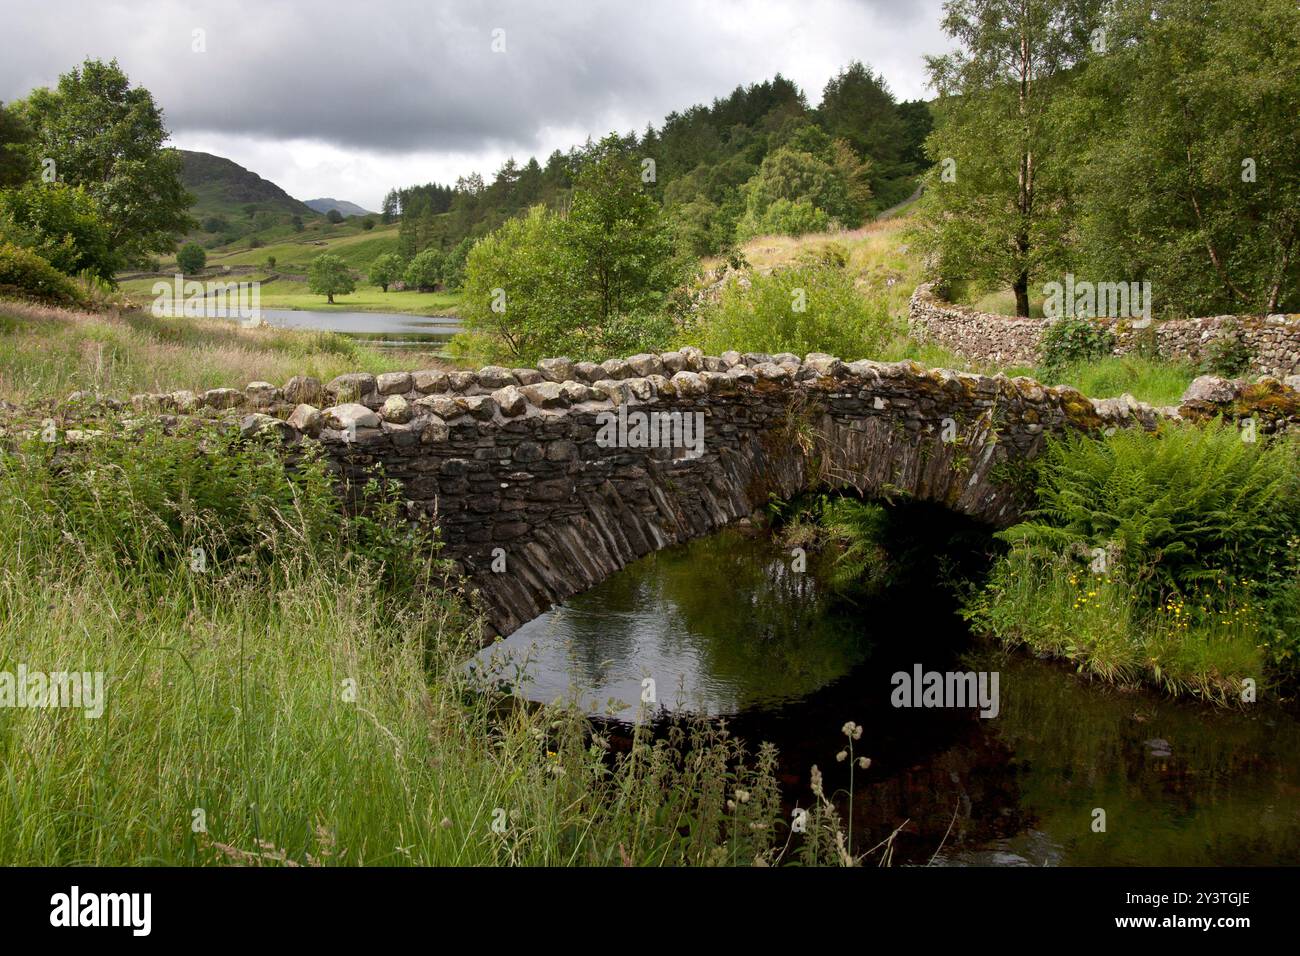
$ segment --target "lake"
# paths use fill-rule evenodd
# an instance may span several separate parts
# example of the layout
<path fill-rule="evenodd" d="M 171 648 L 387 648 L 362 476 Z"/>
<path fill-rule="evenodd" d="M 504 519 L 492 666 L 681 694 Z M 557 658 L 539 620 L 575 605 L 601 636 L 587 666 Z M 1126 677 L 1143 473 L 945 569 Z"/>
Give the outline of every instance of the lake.
<path fill-rule="evenodd" d="M 1276 707 L 1261 704 L 1244 714 L 1086 682 L 1066 666 L 989 646 L 973 639 L 942 582 L 920 578 L 893 587 L 887 595 L 855 606 L 833 597 L 814 574 L 796 574 L 768 535 L 732 530 L 642 559 L 479 654 L 470 666 L 511 684 L 530 701 L 577 698 L 590 714 L 614 718 L 616 731 L 635 713 L 610 701 L 639 702 L 646 678 L 654 680 L 657 721 L 674 712 L 728 716 L 730 728 L 752 746 L 768 740 L 780 748 L 780 779 L 787 812 L 810 803 L 809 772 L 814 763 L 825 773 L 827 791 L 850 788 L 847 763 L 836 762 L 846 720 L 865 727 L 855 751 L 872 759 L 870 769 L 854 771 L 852 810 L 855 851 L 867 850 L 895 832 L 893 864 L 974 865 L 1244 865 L 1300 863 L 1300 722 Z M 998 672 L 1000 704 L 996 717 L 982 718 L 974 708 L 909 708 L 893 706 L 894 676 L 919 666 L 925 670 Z M 1105 832 L 1094 831 L 1097 809 L 1105 812 Z"/>
<path fill-rule="evenodd" d="M 395 313 L 267 309 L 261 310 L 263 320 L 275 327 L 336 332 L 366 340 L 367 344 L 380 347 L 428 349 L 430 345 L 443 346 L 460 328 L 461 320 L 455 316 L 423 316 Z"/>

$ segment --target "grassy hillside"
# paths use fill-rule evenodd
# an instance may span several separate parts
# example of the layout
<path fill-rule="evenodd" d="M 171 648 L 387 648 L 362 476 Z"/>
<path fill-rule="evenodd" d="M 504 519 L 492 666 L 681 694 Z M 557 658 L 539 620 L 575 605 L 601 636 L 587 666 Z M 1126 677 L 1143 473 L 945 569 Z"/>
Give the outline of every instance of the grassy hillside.
<path fill-rule="evenodd" d="M 252 248 L 243 243 L 209 252 L 208 262 L 210 266 L 263 266 L 270 255 L 276 257 L 276 271 L 305 274 L 312 259 L 326 251 L 338 256 L 353 270 L 365 272 L 379 254 L 397 251 L 398 224 L 378 225 L 368 231 L 363 229 L 357 220 L 349 220 L 336 225 L 325 222 L 314 223 L 302 232 L 269 231 L 261 235 L 262 245 Z"/>
<path fill-rule="evenodd" d="M 228 159 L 206 153 L 180 150 L 183 161 L 182 184 L 196 199 L 190 210 L 199 227 L 187 237 L 209 247 L 228 244 L 251 234 L 265 232 L 278 226 L 289 227 L 295 215 L 305 223 L 323 216 L 290 195 L 278 186 Z"/>
<path fill-rule="evenodd" d="M 379 255 L 397 250 L 398 224 L 378 225 L 367 231 L 356 217 L 335 225 L 321 219 L 306 225 L 301 233 L 282 225 L 242 239 L 230 246 L 209 250 L 206 271 L 200 278 L 220 276 L 230 269 L 229 279 L 265 282 L 261 292 L 261 305 L 266 308 L 305 309 L 331 311 L 375 311 L 437 316 L 454 312 L 460 298 L 456 293 L 440 292 L 391 291 L 386 293 L 365 281 L 371 263 Z M 359 279 L 355 293 L 335 296 L 335 305 L 328 305 L 324 296 L 309 293 L 305 279 L 312 260 L 325 252 L 341 257 Z M 151 288 L 159 278 L 153 274 L 121 279 L 120 286 L 133 302 L 144 305 L 152 299 Z M 166 275 L 178 271 L 174 256 L 160 261 L 160 271 Z M 276 259 L 274 269 L 268 265 L 269 257 Z"/>
<path fill-rule="evenodd" d="M 890 315 L 905 329 L 909 298 L 924 276 L 921 260 L 911 249 L 909 235 L 911 216 L 907 214 L 848 231 L 809 234 L 799 237 L 761 236 L 743 245 L 740 250 L 749 267 L 763 273 L 797 264 L 801 259 L 835 249 L 847 258 L 846 268 L 860 292 L 868 298 L 884 301 Z M 980 372 L 1030 376 L 1052 384 L 1069 384 L 1094 397 L 1111 397 L 1130 392 L 1139 400 L 1155 405 L 1176 404 L 1198 371 L 1190 365 L 1148 359 L 1137 355 L 1109 358 L 1079 364 L 1054 372 L 1028 366 L 998 367 L 976 365 L 939 346 L 920 343 L 901 333 L 879 357 L 883 360 L 914 359 L 928 365 Z M 1013 310 L 1009 294 L 970 294 L 957 296 L 957 300 L 985 311 L 1008 314 Z M 725 263 L 712 258 L 704 262 L 706 277 L 715 276 Z M 1041 296 L 1034 301 L 1041 315 Z"/>

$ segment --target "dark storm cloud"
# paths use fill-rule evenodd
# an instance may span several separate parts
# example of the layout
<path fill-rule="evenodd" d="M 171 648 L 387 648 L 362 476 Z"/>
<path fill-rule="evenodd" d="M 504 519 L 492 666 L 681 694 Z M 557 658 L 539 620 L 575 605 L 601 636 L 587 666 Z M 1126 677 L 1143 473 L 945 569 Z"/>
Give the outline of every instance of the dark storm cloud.
<path fill-rule="evenodd" d="M 134 81 L 153 90 L 173 131 L 198 131 L 275 140 L 310 139 L 374 151 L 471 153 L 494 149 L 535 150 L 553 129 L 602 130 L 602 124 L 640 125 L 672 109 L 724 94 L 737 83 L 762 79 L 779 69 L 799 80 L 799 64 L 827 64 L 816 82 L 854 55 L 868 60 L 887 30 L 891 57 L 906 49 L 909 64 L 920 64 L 916 25 L 925 24 L 927 39 L 937 18 L 937 0 L 859 0 L 855 2 L 619 2 L 613 0 L 435 3 L 335 0 L 307 3 L 266 2 L 178 3 L 149 0 L 137 3 L 47 3 L 6 10 L 5 54 L 0 60 L 0 98 L 9 99 L 48 83 L 86 56 L 118 59 Z M 193 30 L 205 30 L 206 53 L 192 52 Z M 493 52 L 494 30 L 502 30 L 505 52 Z"/>

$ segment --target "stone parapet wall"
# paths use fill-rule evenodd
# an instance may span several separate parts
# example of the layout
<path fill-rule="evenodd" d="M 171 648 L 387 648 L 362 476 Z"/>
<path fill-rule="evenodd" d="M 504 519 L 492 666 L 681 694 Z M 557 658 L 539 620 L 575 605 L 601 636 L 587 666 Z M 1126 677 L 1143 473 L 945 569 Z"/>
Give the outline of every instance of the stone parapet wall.
<path fill-rule="evenodd" d="M 1153 346 L 1161 357 L 1199 364 L 1205 360 L 1211 343 L 1228 336 L 1237 336 L 1251 356 L 1252 374 L 1282 377 L 1300 373 L 1300 317 L 1281 315 L 1259 316 L 1223 316 L 1153 322 L 1147 330 L 1135 329 L 1129 319 L 1099 319 L 1113 331 L 1117 356 Z M 979 366 L 1035 366 L 1041 359 L 1039 348 L 1043 332 L 1051 320 L 1010 317 L 981 312 L 947 302 L 935 295 L 931 284 L 922 284 L 915 290 L 909 304 L 909 323 L 913 334 L 923 340 L 936 342 Z"/>

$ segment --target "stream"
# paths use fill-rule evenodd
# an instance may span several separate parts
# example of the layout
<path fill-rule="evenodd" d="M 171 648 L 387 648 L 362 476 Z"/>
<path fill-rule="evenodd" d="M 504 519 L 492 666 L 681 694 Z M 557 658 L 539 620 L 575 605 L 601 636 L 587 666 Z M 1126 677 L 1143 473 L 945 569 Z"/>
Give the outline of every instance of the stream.
<path fill-rule="evenodd" d="M 780 784 L 788 808 L 810 805 L 809 771 L 816 763 L 848 812 L 849 762 L 836 762 L 846 720 L 865 728 L 854 753 L 872 758 L 870 769 L 853 771 L 852 804 L 855 852 L 874 846 L 892 834 L 894 865 L 1251 865 L 1300 863 L 1300 721 L 1274 705 L 1260 704 L 1244 713 L 1086 681 L 1068 666 L 993 646 L 973 638 L 948 589 L 924 573 L 856 606 L 834 596 L 814 571 L 798 574 L 769 535 L 732 530 L 648 556 L 481 652 L 471 665 L 508 682 L 530 701 L 576 698 L 591 715 L 627 721 L 650 678 L 659 715 L 684 713 L 726 717 L 732 730 L 752 746 L 768 740 L 780 749 Z M 893 704 L 895 673 L 922 671 L 998 672 L 997 716 L 981 717 L 977 707 L 898 707 Z M 1105 815 L 1105 832 L 1094 829 L 1099 808 Z"/>

